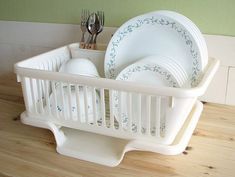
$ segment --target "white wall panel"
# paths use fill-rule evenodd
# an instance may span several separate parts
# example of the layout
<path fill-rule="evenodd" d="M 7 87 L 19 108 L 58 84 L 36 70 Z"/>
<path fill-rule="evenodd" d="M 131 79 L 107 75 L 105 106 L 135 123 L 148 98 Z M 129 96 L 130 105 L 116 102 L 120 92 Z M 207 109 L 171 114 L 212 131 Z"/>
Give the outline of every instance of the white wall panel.
<path fill-rule="evenodd" d="M 199 99 L 203 101 L 217 103 L 225 104 L 226 93 L 227 79 L 228 71 L 228 67 L 222 66 L 220 66 L 216 74 L 208 88 L 205 94 L 201 97 Z"/>

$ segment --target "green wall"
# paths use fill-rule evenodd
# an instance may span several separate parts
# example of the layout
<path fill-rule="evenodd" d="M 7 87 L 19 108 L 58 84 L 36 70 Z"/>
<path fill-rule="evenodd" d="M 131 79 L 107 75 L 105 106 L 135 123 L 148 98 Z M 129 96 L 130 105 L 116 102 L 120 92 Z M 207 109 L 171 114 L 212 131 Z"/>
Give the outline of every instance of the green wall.
<path fill-rule="evenodd" d="M 106 22 L 105 26 L 113 26 L 117 27 L 130 18 L 147 12 L 163 9 L 173 10 L 183 14 L 196 23 L 203 33 L 235 36 L 235 0 L 0 0 L 0 20 L 24 21 L 35 22 L 64 23 L 78 24 L 82 7 L 83 8 L 92 10 L 90 11 L 101 10 L 105 11 L 106 18 Z"/>

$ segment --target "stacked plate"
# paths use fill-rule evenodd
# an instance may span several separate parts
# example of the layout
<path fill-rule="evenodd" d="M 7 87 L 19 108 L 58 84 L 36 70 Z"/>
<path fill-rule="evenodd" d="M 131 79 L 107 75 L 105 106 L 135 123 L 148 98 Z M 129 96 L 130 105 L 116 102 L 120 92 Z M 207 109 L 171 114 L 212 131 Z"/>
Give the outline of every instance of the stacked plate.
<path fill-rule="evenodd" d="M 117 76 L 124 68 L 133 63 L 148 56 L 159 55 L 170 58 L 182 66 L 187 74 L 188 82 L 190 87 L 193 87 L 197 85 L 199 80 L 208 61 L 208 55 L 205 41 L 200 31 L 193 22 L 184 16 L 175 12 L 167 11 L 156 11 L 133 18 L 122 25 L 116 32 L 109 43 L 106 51 L 104 69 L 105 67 L 105 74 L 107 78 L 115 79 Z"/>
<path fill-rule="evenodd" d="M 155 56 L 149 56 L 142 59 L 130 65 L 120 72 L 118 76 L 117 75 L 116 80 L 123 80 L 127 81 L 136 82 L 152 85 L 159 86 L 182 87 L 185 83 L 187 80 L 187 75 L 181 65 L 180 65 L 173 60 L 169 58 L 163 56 L 157 55 L 153 55 Z"/>
<path fill-rule="evenodd" d="M 177 63 L 173 60 L 169 58 L 163 56 L 157 55 L 153 55 L 155 56 L 150 56 L 142 59 L 130 65 L 123 70 L 121 72 L 116 78 L 116 80 L 122 80 L 126 81 L 152 85 L 155 86 L 178 87 L 182 87 L 186 83 L 187 79 L 187 75 L 181 65 Z M 128 118 L 129 120 L 128 106 L 132 106 L 131 110 L 132 110 L 138 110 L 138 94 L 132 94 L 131 100 L 132 104 L 127 106 L 126 104 L 128 100 L 128 92 L 122 92 L 120 96 L 117 92 L 113 92 L 113 98 L 114 115 L 117 121 L 122 123 L 122 127 L 128 128 Z M 147 98 L 144 96 L 142 96 L 141 101 L 142 109 L 141 113 L 141 117 L 145 117 L 147 113 Z M 133 121 L 132 127 L 133 131 L 137 131 L 137 120 L 134 119 L 138 117 L 138 111 L 133 111 L 132 113 Z M 162 113 L 164 114 L 166 108 L 169 103 L 167 98 L 163 98 L 161 103 Z M 154 113 L 156 106 L 156 99 L 151 99 L 151 115 L 157 115 Z M 142 131 L 144 132 L 147 126 L 144 119 L 142 119 Z M 156 125 L 154 116 L 151 116 L 152 125 Z M 156 127 L 152 126 L 151 129 L 153 134 L 155 133 Z M 161 121 L 161 126 L 164 127 L 165 121 L 163 118 Z M 166 129 L 162 128 L 161 131 L 164 132 Z M 161 117 L 165 118 L 163 115 Z"/>
<path fill-rule="evenodd" d="M 112 79 L 134 82 L 156 86 L 177 87 L 181 87 L 188 88 L 197 86 L 205 68 L 208 62 L 208 54 L 206 44 L 202 34 L 195 24 L 185 16 L 171 11 L 157 11 L 138 16 L 129 20 L 120 27 L 113 36 L 106 50 L 104 68 L 106 77 Z M 132 128 L 135 132 L 137 121 L 135 118 L 139 117 L 138 112 L 139 97 L 132 92 L 131 101 L 127 92 L 118 93 L 113 91 L 113 101 L 114 114 L 117 121 L 123 125 L 123 127 L 127 127 L 129 117 L 128 106 L 132 107 Z M 167 110 L 169 107 L 169 99 L 162 97 L 161 104 L 161 114 L 167 113 L 167 115 L 161 115 L 161 132 L 166 131 L 165 122 L 169 127 L 179 129 L 187 116 L 187 111 L 193 104 L 193 100 L 188 100 L 188 102 L 183 102 L 179 99 L 175 101 L 176 103 L 175 109 Z M 147 113 L 147 97 L 142 95 L 141 102 L 141 117 L 146 117 Z M 152 111 L 156 111 L 157 100 L 151 99 L 151 106 L 152 106 L 150 115 L 157 115 Z M 179 120 L 177 126 L 172 124 L 176 124 L 174 120 L 175 115 L 181 116 L 181 123 Z M 145 119 L 141 119 L 142 131 L 144 131 L 146 127 Z M 155 117 L 150 116 L 151 125 L 155 125 Z M 156 127 L 152 126 L 151 131 L 153 134 Z M 129 100 L 132 104 L 127 104 Z"/>

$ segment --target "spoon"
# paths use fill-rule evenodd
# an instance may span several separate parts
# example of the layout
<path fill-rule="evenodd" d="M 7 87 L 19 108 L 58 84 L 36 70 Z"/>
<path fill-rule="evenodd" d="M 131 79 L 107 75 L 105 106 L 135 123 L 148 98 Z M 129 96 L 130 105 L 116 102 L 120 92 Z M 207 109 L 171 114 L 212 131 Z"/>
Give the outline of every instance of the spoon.
<path fill-rule="evenodd" d="M 87 22 L 87 26 L 88 32 L 89 32 L 91 36 L 89 41 L 88 44 L 87 48 L 90 49 L 95 49 L 96 47 L 94 41 L 94 37 L 98 32 L 100 29 L 100 23 L 98 17 L 96 13 L 92 13 L 89 17 Z"/>

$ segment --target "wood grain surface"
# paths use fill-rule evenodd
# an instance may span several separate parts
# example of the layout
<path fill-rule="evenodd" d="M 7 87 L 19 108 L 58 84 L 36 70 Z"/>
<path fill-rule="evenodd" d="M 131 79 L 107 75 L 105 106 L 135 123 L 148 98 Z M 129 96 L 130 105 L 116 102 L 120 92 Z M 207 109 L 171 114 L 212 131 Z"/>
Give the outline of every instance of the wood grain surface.
<path fill-rule="evenodd" d="M 48 130 L 25 125 L 20 122 L 20 113 L 24 111 L 24 106 L 20 84 L 16 83 L 15 74 L 11 74 L 0 75 L 0 176 L 7 177 L 44 177 L 48 176 L 53 177 L 99 177 L 164 177 L 172 176 L 189 177 L 230 177 L 235 176 L 235 107 L 208 103 L 204 104 L 204 110 L 194 133 L 187 148 L 182 154 L 175 156 L 167 156 L 149 152 L 134 151 L 126 153 L 123 161 L 119 166 L 112 168 L 68 157 L 59 154 L 55 151 L 56 146 L 53 134 Z"/>

